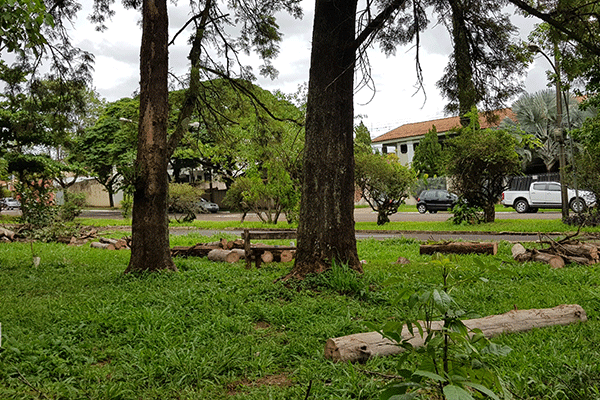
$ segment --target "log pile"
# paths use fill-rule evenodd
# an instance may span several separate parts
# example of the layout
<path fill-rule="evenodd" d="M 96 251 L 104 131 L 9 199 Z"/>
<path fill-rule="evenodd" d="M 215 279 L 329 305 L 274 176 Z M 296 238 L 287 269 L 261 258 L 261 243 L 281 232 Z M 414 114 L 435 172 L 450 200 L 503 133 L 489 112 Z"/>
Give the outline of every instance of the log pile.
<path fill-rule="evenodd" d="M 512 254 L 514 259 L 521 262 L 532 261 L 537 261 L 547 263 L 553 268 L 561 268 L 568 264 L 592 265 L 600 262 L 600 245 L 596 243 L 588 243 L 574 239 L 571 237 L 567 237 L 557 241 L 550 239 L 546 239 L 540 238 L 540 244 L 548 246 L 541 249 L 526 249 L 522 244 L 515 244 L 512 249 Z"/>
<path fill-rule="evenodd" d="M 193 246 L 175 246 L 171 248 L 171 255 L 174 257 L 206 257 L 213 261 L 227 262 L 232 263 L 245 259 L 244 241 L 239 239 L 232 241 L 228 241 L 224 238 L 217 242 L 199 243 Z M 288 262 L 293 260 L 295 251 L 284 248 L 279 250 L 276 246 L 269 246 L 258 243 L 252 244 L 251 248 L 260 254 L 261 261 L 265 263 L 278 262 Z"/>

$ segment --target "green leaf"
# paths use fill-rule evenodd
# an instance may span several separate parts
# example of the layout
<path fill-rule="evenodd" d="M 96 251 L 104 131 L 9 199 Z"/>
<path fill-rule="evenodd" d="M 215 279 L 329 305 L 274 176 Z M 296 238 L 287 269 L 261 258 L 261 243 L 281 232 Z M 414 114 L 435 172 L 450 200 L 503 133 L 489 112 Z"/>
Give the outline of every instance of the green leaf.
<path fill-rule="evenodd" d="M 465 385 L 471 387 L 476 390 L 495 400 L 500 400 L 498 396 L 491 390 L 483 385 L 482 385 L 478 383 L 468 381 L 463 383 Z"/>
<path fill-rule="evenodd" d="M 470 393 L 464 389 L 458 386 L 452 385 L 448 385 L 443 388 L 443 393 L 447 400 L 474 400 Z"/>
<path fill-rule="evenodd" d="M 439 382 L 445 382 L 448 380 L 438 374 L 428 371 L 421 370 L 417 370 L 412 374 L 415 375 L 420 376 Z"/>

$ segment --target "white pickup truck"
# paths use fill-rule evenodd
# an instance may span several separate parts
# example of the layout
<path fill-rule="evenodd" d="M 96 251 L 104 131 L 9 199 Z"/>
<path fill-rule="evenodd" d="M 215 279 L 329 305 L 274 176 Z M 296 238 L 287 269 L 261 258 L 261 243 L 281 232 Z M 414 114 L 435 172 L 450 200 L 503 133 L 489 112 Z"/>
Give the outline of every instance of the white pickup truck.
<path fill-rule="evenodd" d="M 513 207 L 518 213 L 537 212 L 539 208 L 562 208 L 561 195 L 561 184 L 556 182 L 533 182 L 528 191 L 506 191 L 502 193 L 502 204 L 506 207 Z M 567 189 L 569 207 L 576 212 L 582 211 L 586 208 L 592 206 L 596 203 L 595 195 L 588 191 L 579 190 L 577 194 L 575 190 Z"/>

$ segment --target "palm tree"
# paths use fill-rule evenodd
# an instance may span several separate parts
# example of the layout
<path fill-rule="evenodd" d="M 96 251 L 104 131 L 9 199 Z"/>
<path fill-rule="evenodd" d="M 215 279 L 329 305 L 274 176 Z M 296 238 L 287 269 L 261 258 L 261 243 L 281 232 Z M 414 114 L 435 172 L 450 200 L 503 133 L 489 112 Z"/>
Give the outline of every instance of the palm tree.
<path fill-rule="evenodd" d="M 559 144 L 553 133 L 556 126 L 556 96 L 553 90 L 548 89 L 531 94 L 526 94 L 520 97 L 511 107 L 516 117 L 517 123 L 507 117 L 502 123 L 502 127 L 514 132 L 519 130 L 521 134 L 531 135 L 537 144 L 530 150 L 532 158 L 539 158 L 543 161 L 547 171 L 551 171 L 558 161 L 559 153 Z M 585 119 L 592 115 L 591 111 L 582 111 L 575 97 L 569 95 L 568 107 L 563 106 L 562 126 L 568 130 L 580 127 Z M 527 149 L 522 149 L 523 154 L 527 155 Z"/>

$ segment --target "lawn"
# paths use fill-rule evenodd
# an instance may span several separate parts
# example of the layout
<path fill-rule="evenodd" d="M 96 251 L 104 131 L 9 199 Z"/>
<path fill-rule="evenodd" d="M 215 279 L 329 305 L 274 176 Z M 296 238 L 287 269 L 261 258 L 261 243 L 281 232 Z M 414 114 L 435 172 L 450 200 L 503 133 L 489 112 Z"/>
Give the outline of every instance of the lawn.
<path fill-rule="evenodd" d="M 410 239 L 366 240 L 358 242 L 359 257 L 366 261 L 364 276 L 358 277 L 338 270 L 300 282 L 272 283 L 287 272 L 292 264 L 269 264 L 259 270 L 245 270 L 243 262 L 233 264 L 213 263 L 203 258 L 176 259 L 179 273 L 158 273 L 141 277 L 123 276 L 129 257 L 128 251 L 110 251 L 54 244 L 0 243 L 0 321 L 2 325 L 2 347 L 0 351 L 0 399 L 376 399 L 388 379 L 373 373 L 396 374 L 396 357 L 373 359 L 362 365 L 332 363 L 322 357 L 326 338 L 367 331 L 365 323 L 381 324 L 404 316 L 406 305 L 393 306 L 397 293 L 404 289 L 431 288 L 440 283 L 440 273 L 427 256 L 419 256 L 419 243 Z M 509 243 L 502 242 L 497 256 L 461 256 L 453 276 L 457 280 L 475 278 L 454 287 L 453 296 L 464 308 L 482 316 L 518 309 L 553 307 L 560 304 L 580 304 L 587 312 L 589 322 L 562 327 L 553 327 L 499 337 L 494 341 L 513 348 L 508 357 L 487 359 L 517 399 L 600 399 L 600 326 L 598 322 L 600 307 L 600 273 L 597 268 L 579 266 L 553 270 L 539 263 L 516 264 L 511 258 Z M 194 234 L 172 237 L 172 245 L 187 245 L 215 239 Z M 42 259 L 39 267 L 32 267 L 32 251 Z M 408 266 L 394 263 L 400 255 L 411 260 Z"/>

